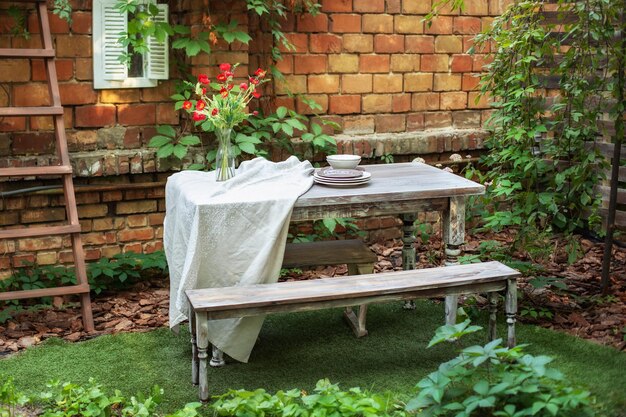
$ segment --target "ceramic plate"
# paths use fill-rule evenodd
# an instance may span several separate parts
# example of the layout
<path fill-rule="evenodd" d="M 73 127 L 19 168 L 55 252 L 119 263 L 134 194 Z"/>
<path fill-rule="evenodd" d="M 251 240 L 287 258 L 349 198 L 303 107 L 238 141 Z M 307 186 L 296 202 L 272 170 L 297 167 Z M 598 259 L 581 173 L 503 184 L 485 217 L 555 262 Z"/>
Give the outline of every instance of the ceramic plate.
<path fill-rule="evenodd" d="M 314 175 L 314 179 L 318 179 L 327 182 L 339 183 L 346 182 L 365 182 L 369 180 L 372 174 L 368 172 L 362 172 L 360 177 L 353 178 L 349 178 L 339 177 L 340 178 L 325 177 L 320 175 L 316 172 Z"/>
<path fill-rule="evenodd" d="M 324 168 L 315 172 L 316 175 L 320 177 L 331 178 L 357 178 L 363 176 L 363 171 L 354 169 L 342 169 Z"/>

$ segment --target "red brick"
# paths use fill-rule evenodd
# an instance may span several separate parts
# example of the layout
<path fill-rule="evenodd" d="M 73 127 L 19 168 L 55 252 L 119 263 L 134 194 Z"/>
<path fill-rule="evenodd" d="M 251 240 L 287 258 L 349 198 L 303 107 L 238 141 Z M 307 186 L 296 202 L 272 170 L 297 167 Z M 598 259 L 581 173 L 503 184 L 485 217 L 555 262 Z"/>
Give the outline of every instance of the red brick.
<path fill-rule="evenodd" d="M 89 58 L 76 58 L 75 77 L 77 80 L 82 81 L 93 80 L 93 60 Z"/>
<path fill-rule="evenodd" d="M 425 117 L 424 122 L 424 126 L 426 129 L 433 128 L 441 128 L 448 127 L 452 125 L 452 118 L 450 112 L 428 112 L 423 116 Z"/>
<path fill-rule="evenodd" d="M 394 113 L 407 112 L 411 110 L 411 94 L 400 94 L 392 96 L 392 112 Z"/>
<path fill-rule="evenodd" d="M 424 128 L 424 114 L 422 113 L 413 113 L 407 115 L 406 125 L 407 131 L 412 131 L 423 130 Z"/>
<path fill-rule="evenodd" d="M 12 148 L 14 154 L 46 154 L 50 153 L 55 149 L 54 142 L 54 135 L 51 133 L 17 133 L 13 135 Z"/>
<path fill-rule="evenodd" d="M 412 101 L 412 110 L 417 111 L 438 110 L 440 101 L 438 93 L 426 92 L 428 93 L 417 93 L 413 94 Z"/>
<path fill-rule="evenodd" d="M 281 59 L 276 62 L 276 67 L 281 73 L 286 74 L 293 74 L 294 70 L 294 65 L 293 56 L 285 55 L 283 55 Z"/>
<path fill-rule="evenodd" d="M 404 53 L 404 36 L 400 35 L 375 35 L 374 40 L 374 51 L 377 53 Z"/>
<path fill-rule="evenodd" d="M 12 257 L 14 267 L 20 267 L 29 266 L 29 264 L 33 264 L 35 261 L 35 255 L 33 254 L 25 254 L 23 255 L 16 255 Z"/>
<path fill-rule="evenodd" d="M 64 59 L 55 59 L 55 65 L 57 76 L 57 81 L 66 81 L 72 79 L 74 75 L 74 60 Z M 47 80 L 46 68 L 43 60 L 32 60 L 32 81 L 43 81 Z"/>
<path fill-rule="evenodd" d="M 362 22 L 362 29 L 364 33 L 393 33 L 393 16 L 385 14 L 364 14 Z"/>
<path fill-rule="evenodd" d="M 364 13 L 381 13 L 385 12 L 385 0 L 353 0 L 353 8 L 355 12 Z"/>
<path fill-rule="evenodd" d="M 100 103 L 134 103 L 140 101 L 140 89 L 106 89 L 100 91 Z"/>
<path fill-rule="evenodd" d="M 147 215 L 143 214 L 139 215 L 133 215 L 127 216 L 126 220 L 127 222 L 128 227 L 132 228 L 143 227 L 148 225 L 148 219 Z"/>
<path fill-rule="evenodd" d="M 150 125 L 156 123 L 156 108 L 155 104 L 125 104 L 118 106 L 118 123 L 122 125 Z"/>
<path fill-rule="evenodd" d="M 156 106 L 156 124 L 168 124 L 175 125 L 179 124 L 180 120 L 180 113 L 174 109 L 174 106 L 170 103 L 158 103 Z"/>
<path fill-rule="evenodd" d="M 360 113 L 361 109 L 361 96 L 357 95 L 342 95 L 338 96 L 330 96 L 329 109 L 330 113 L 335 114 L 347 114 Z"/>
<path fill-rule="evenodd" d="M 379 115 L 375 116 L 375 129 L 376 133 L 403 132 L 406 130 L 406 116 L 401 114 L 395 115 Z"/>
<path fill-rule="evenodd" d="M 362 105 L 363 109 L 363 113 L 383 113 L 391 111 L 391 95 L 385 94 L 372 94 L 370 95 L 364 95 Z"/>
<path fill-rule="evenodd" d="M 325 73 L 327 69 L 327 55 L 304 55 L 302 56 L 295 56 L 294 59 L 295 64 L 294 69 L 294 74 L 318 74 Z"/>
<path fill-rule="evenodd" d="M 321 108 L 318 110 L 313 109 L 299 97 L 296 100 L 296 111 L 301 114 L 307 114 L 307 115 L 319 113 L 326 113 L 328 110 L 328 96 L 324 94 L 317 94 L 313 95 L 308 93 L 307 99 L 312 100 L 317 103 Z"/>
<path fill-rule="evenodd" d="M 343 75 L 341 81 L 342 93 L 354 94 L 355 93 L 368 93 L 373 91 L 373 80 L 372 75 L 364 74 L 355 74 L 353 75 Z"/>
<path fill-rule="evenodd" d="M 396 33 L 407 34 L 419 34 L 424 32 L 424 24 L 422 16 L 416 16 L 396 15 L 394 18 L 394 28 Z"/>
<path fill-rule="evenodd" d="M 287 109 L 294 110 L 296 109 L 295 104 L 295 100 L 293 97 L 281 96 L 275 98 L 275 107 L 277 108 L 282 107 L 286 107 Z"/>
<path fill-rule="evenodd" d="M 467 92 L 454 92 L 447 92 L 441 93 L 440 98 L 440 108 L 443 110 L 463 110 L 467 108 Z"/>
<path fill-rule="evenodd" d="M 352 0 L 322 0 L 322 5 L 321 10 L 324 12 L 352 12 Z"/>
<path fill-rule="evenodd" d="M 295 50 L 291 50 L 286 48 L 279 42 L 279 49 L 281 52 L 298 53 L 306 53 L 308 50 L 308 35 L 300 33 L 291 33 L 285 35 L 287 39 L 295 48 Z"/>
<path fill-rule="evenodd" d="M 171 102 L 171 96 L 176 92 L 175 85 L 175 81 L 162 81 L 156 86 L 158 87 L 150 88 L 140 89 L 141 95 L 141 101 L 146 102 Z M 247 67 L 246 69 L 246 76 L 247 74 Z"/>
<path fill-rule="evenodd" d="M 490 108 L 489 101 L 490 103 L 490 97 L 488 93 L 481 95 L 477 92 L 469 92 L 468 99 L 468 108 L 473 109 L 486 109 Z"/>
<path fill-rule="evenodd" d="M 165 213 L 156 213 L 152 214 L 148 214 L 148 221 L 150 226 L 161 225 L 165 224 L 164 223 Z"/>
<path fill-rule="evenodd" d="M 451 34 L 453 30 L 453 18 L 449 16 L 439 16 L 431 21 L 432 25 L 430 26 L 426 25 L 425 29 L 425 33 L 430 34 L 445 34 L 443 35 Z"/>
<path fill-rule="evenodd" d="M 433 73 L 406 73 L 404 81 L 404 91 L 409 92 L 413 92 L 428 91 L 432 90 L 433 86 Z"/>
<path fill-rule="evenodd" d="M 92 57 L 92 37 L 88 35 L 60 35 L 56 37 L 56 52 L 58 57 Z"/>
<path fill-rule="evenodd" d="M 448 36 L 437 36 L 435 40 L 435 53 L 463 53 L 463 42 L 462 37 L 454 35 L 450 35 Z"/>
<path fill-rule="evenodd" d="M 83 219 L 86 218 L 94 218 L 103 217 L 108 214 L 108 205 L 104 204 L 89 204 L 83 205 L 78 206 L 78 210 L 79 218 Z"/>
<path fill-rule="evenodd" d="M 338 54 L 336 55 L 329 55 L 328 71 L 332 73 L 357 73 L 359 69 L 359 59 L 358 55 L 350 54 Z"/>
<path fill-rule="evenodd" d="M 461 74 L 451 74 L 436 73 L 434 76 L 434 82 L 433 91 L 461 91 L 461 82 L 462 78 Z"/>
<path fill-rule="evenodd" d="M 0 132 L 4 132 L 19 131 L 25 130 L 26 122 L 26 117 L 2 117 L 0 120 Z"/>
<path fill-rule="evenodd" d="M 75 107 L 75 126 L 80 127 L 100 127 L 115 125 L 116 107 L 112 105 L 91 105 L 87 106 Z"/>
<path fill-rule="evenodd" d="M 163 243 L 161 242 L 148 242 L 143 245 L 143 249 L 144 253 L 152 253 L 161 250 L 163 250 Z"/>
<path fill-rule="evenodd" d="M 418 53 L 423 54 L 434 53 L 434 37 L 425 35 L 410 35 L 406 37 L 405 41 L 406 53 Z"/>
<path fill-rule="evenodd" d="M 46 130 L 54 130 L 54 123 L 52 117 L 48 116 L 35 116 L 30 118 L 30 126 L 31 130 L 37 130 L 35 131 Z"/>
<path fill-rule="evenodd" d="M 30 80 L 30 74 L 31 70 L 30 68 L 29 61 L 25 59 L 7 59 L 3 58 L 0 62 L 0 82 L 25 82 Z"/>
<path fill-rule="evenodd" d="M 21 251 L 39 251 L 48 249 L 58 249 L 62 247 L 62 238 L 59 236 L 54 236 L 52 237 L 46 237 L 26 239 L 22 239 L 18 241 L 18 249 Z"/>
<path fill-rule="evenodd" d="M 146 213 L 157 212 L 157 205 L 155 200 L 141 200 L 139 201 L 125 202 L 121 202 L 117 203 L 116 214 L 125 214 Z"/>
<path fill-rule="evenodd" d="M 375 74 L 373 82 L 373 93 L 397 93 L 403 91 L 403 76 L 400 74 Z"/>
<path fill-rule="evenodd" d="M 453 34 L 469 34 L 473 35 L 481 32 L 481 19 L 476 17 L 463 16 L 453 17 Z"/>
<path fill-rule="evenodd" d="M 313 75 L 308 77 L 308 93 L 339 93 L 339 75 Z"/>
<path fill-rule="evenodd" d="M 327 32 L 329 28 L 328 21 L 328 15 L 321 13 L 314 16 L 310 14 L 303 14 L 298 17 L 296 22 L 297 26 L 297 30 L 301 32 Z"/>
<path fill-rule="evenodd" d="M 473 58 L 473 68 L 472 66 L 473 71 L 477 72 L 481 72 L 484 70 L 484 66 L 489 65 L 487 64 L 491 63 L 492 59 L 487 57 L 486 55 L 474 55 Z"/>
<path fill-rule="evenodd" d="M 47 84 L 35 83 L 31 83 L 26 85 L 17 85 L 13 86 L 13 97 L 15 106 L 50 106 L 49 94 Z"/>
<path fill-rule="evenodd" d="M 69 33 L 69 26 L 67 21 L 59 17 L 51 12 L 48 12 L 48 18 L 50 26 L 50 30 L 52 34 L 65 33 Z M 35 13 L 31 13 L 28 17 L 28 26 L 29 32 L 33 34 L 37 33 L 41 33 L 38 17 Z"/>
<path fill-rule="evenodd" d="M 421 56 L 417 54 L 391 54 L 390 70 L 393 72 L 411 72 L 420 70 L 420 60 Z"/>
<path fill-rule="evenodd" d="M 431 10 L 431 1 L 407 0 L 402 0 L 402 13 L 407 14 L 428 14 Z M 477 1 L 483 1 L 479 0 Z"/>
<path fill-rule="evenodd" d="M 64 83 L 59 85 L 61 101 L 63 105 L 75 105 L 92 104 L 96 102 L 97 96 L 96 92 L 93 89 L 91 83 Z"/>
<path fill-rule="evenodd" d="M 479 74 L 463 74 L 462 81 L 462 90 L 465 91 L 469 91 L 477 89 L 478 85 L 479 85 L 480 79 Z"/>
<path fill-rule="evenodd" d="M 389 55 L 361 55 L 360 58 L 359 68 L 361 73 L 385 73 L 389 72 L 390 66 L 390 60 Z"/>
<path fill-rule="evenodd" d="M 331 31 L 334 33 L 357 33 L 361 32 L 361 16 L 353 14 L 336 14 L 331 16 Z"/>
<path fill-rule="evenodd" d="M 79 34 L 92 34 L 92 14 L 88 12 L 79 12 L 81 11 L 72 13 L 72 20 L 71 29 L 72 33 Z"/>
<path fill-rule="evenodd" d="M 451 61 L 450 67 L 452 72 L 470 72 L 472 69 L 472 58 L 468 55 L 453 55 Z"/>
<path fill-rule="evenodd" d="M 401 12 L 401 0 L 386 0 L 386 9 L 387 13 L 393 14 L 397 14 Z"/>
<path fill-rule="evenodd" d="M 373 53 L 373 35 L 355 34 L 347 34 L 343 36 L 343 48 L 345 52 L 350 52 Z"/>
<path fill-rule="evenodd" d="M 310 51 L 314 53 L 337 53 L 341 52 L 342 46 L 342 41 L 340 36 L 331 34 L 311 34 L 310 37 Z"/>
<path fill-rule="evenodd" d="M 39 209 L 23 210 L 20 212 L 21 222 L 24 223 L 37 223 L 57 221 L 61 221 L 65 220 L 66 216 L 66 212 L 64 208 L 51 208 Z"/>
<path fill-rule="evenodd" d="M 135 229 L 129 230 L 125 230 L 118 232 L 117 237 L 119 242 L 141 241 L 150 240 L 154 238 L 154 229 L 149 227 L 147 228 Z"/>
<path fill-rule="evenodd" d="M 421 58 L 420 70 L 423 72 L 448 72 L 448 55 L 444 54 L 432 54 L 430 55 L 422 55 Z"/>

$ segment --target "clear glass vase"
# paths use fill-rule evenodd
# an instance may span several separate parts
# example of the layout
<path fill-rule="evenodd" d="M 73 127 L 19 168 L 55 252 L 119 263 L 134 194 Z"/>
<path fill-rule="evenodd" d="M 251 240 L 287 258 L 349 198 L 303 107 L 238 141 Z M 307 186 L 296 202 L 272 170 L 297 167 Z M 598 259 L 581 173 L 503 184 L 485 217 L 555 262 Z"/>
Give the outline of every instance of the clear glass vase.
<path fill-rule="evenodd" d="M 218 129 L 215 131 L 218 141 L 218 147 L 216 157 L 216 181 L 225 181 L 235 176 L 235 158 L 231 141 L 232 129 L 228 128 L 224 129 Z"/>

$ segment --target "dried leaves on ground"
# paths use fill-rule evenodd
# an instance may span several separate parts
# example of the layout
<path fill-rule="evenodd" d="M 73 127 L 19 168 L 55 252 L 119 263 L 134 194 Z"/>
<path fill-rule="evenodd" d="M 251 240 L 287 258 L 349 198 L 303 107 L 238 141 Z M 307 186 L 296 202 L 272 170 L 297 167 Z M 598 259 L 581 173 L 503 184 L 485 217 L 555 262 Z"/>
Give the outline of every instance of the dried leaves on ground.
<path fill-rule="evenodd" d="M 524 294 L 520 307 L 521 320 L 538 324 L 543 327 L 561 331 L 621 350 L 626 348 L 626 249 L 618 246 L 614 248 L 611 275 L 611 286 L 608 295 L 601 295 L 600 276 L 603 252 L 603 243 L 581 238 L 580 243 L 583 253 L 579 260 L 569 265 L 558 241 L 551 242 L 556 249 L 545 259 L 532 261 L 541 263 L 543 270 L 521 280 L 520 287 Z M 50 337 L 59 337 L 69 341 L 83 340 L 104 334 L 145 331 L 167 325 L 169 296 L 167 277 L 139 283 L 130 290 L 93 297 L 92 304 L 96 331 L 90 335 L 82 331 L 80 308 L 78 304 L 24 310 L 0 325 L 0 355 L 6 355 L 37 344 Z M 389 241 L 383 244 L 372 244 L 371 248 L 378 256 L 375 272 L 382 272 L 402 269 L 402 241 Z M 432 236 L 428 242 L 416 241 L 418 267 L 426 267 L 442 264 L 442 244 L 438 238 Z M 322 266 L 288 275 L 285 279 L 309 279 L 347 274 L 346 265 L 334 266 Z M 511 243 L 513 237 L 507 234 L 489 235 L 475 235 L 469 237 L 469 241 L 465 247 L 465 254 L 477 253 L 480 243 L 489 240 Z M 530 262 L 527 254 L 518 254 L 517 259 Z"/>

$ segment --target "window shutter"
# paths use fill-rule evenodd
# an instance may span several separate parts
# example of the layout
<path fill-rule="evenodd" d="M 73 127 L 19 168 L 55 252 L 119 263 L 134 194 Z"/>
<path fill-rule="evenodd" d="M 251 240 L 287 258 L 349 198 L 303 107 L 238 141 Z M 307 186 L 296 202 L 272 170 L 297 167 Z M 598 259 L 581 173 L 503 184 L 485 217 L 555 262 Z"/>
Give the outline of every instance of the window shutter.
<path fill-rule="evenodd" d="M 126 32 L 128 23 L 127 14 L 119 11 L 115 8 L 116 0 L 94 0 L 93 14 L 94 22 L 94 37 L 96 37 L 94 51 L 94 69 L 96 73 L 100 73 L 101 79 L 106 80 L 125 80 L 128 76 L 128 69 L 126 64 L 119 61 L 119 57 L 126 52 L 126 48 L 118 42 L 121 32 Z M 97 26 L 100 30 L 96 31 Z"/>
<path fill-rule="evenodd" d="M 148 59 L 147 72 L 146 76 L 150 79 L 154 79 L 165 80 L 169 78 L 169 65 L 168 42 L 168 37 L 167 35 L 163 42 L 159 42 L 156 38 L 152 36 L 148 38 L 148 42 L 149 52 L 146 54 Z M 168 22 L 168 4 L 157 4 L 159 11 L 158 15 L 155 17 L 155 21 L 160 22 Z"/>

